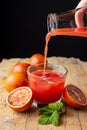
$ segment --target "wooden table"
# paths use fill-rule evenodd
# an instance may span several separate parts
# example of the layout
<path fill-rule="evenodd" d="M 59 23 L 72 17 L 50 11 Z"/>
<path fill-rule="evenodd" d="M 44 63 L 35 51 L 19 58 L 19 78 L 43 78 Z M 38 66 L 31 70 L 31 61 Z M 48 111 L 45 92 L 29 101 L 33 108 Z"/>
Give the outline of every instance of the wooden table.
<path fill-rule="evenodd" d="M 10 73 L 13 66 L 15 64 L 20 61 L 26 61 L 27 63 L 28 59 L 26 58 L 27 59 L 22 59 L 16 58 L 18 59 L 3 59 L 1 63 L 0 64 L 0 130 L 46 130 L 44 129 L 49 130 L 86 130 L 87 128 L 87 107 L 83 108 L 85 109 L 77 110 L 73 109 L 66 105 L 67 112 L 66 113 L 66 114 L 61 117 L 61 122 L 60 126 L 46 125 L 40 125 L 37 123 L 38 119 L 38 108 L 34 107 L 28 111 L 20 113 L 13 110 L 6 105 L 6 101 L 5 100 L 8 93 L 7 93 L 5 89 L 4 84 L 5 79 L 9 74 Z M 62 64 L 67 67 L 68 71 L 66 85 L 68 84 L 72 84 L 78 86 L 83 91 L 87 99 L 87 62 L 80 61 L 79 59 L 71 58 L 55 57 L 52 57 L 48 58 L 48 61 L 52 63 Z"/>

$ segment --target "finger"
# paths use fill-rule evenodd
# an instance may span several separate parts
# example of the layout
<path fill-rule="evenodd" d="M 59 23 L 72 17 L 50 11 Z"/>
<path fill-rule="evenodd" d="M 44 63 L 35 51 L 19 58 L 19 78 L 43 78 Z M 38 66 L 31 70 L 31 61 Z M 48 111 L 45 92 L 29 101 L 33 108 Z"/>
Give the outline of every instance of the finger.
<path fill-rule="evenodd" d="M 81 10 L 80 10 L 76 12 L 75 15 L 75 20 L 77 27 L 83 27 L 84 25 L 83 19 L 84 15 L 84 12 Z"/>
<path fill-rule="evenodd" d="M 87 10 L 87 7 L 84 7 L 84 8 L 77 10 L 75 14 L 75 20 L 77 27 L 83 27 L 84 25 L 84 15 Z"/>

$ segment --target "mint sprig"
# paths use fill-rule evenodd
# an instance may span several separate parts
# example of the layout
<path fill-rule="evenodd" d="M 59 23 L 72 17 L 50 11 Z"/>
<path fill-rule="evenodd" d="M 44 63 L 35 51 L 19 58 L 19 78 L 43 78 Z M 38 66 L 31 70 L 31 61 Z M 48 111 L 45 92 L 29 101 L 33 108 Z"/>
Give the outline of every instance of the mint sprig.
<path fill-rule="evenodd" d="M 39 109 L 39 114 L 41 115 L 39 119 L 38 118 L 38 123 L 43 125 L 50 124 L 55 124 L 53 125 L 58 126 L 60 123 L 60 115 L 64 114 L 65 112 L 61 110 L 63 110 L 63 106 L 64 106 L 63 102 L 57 102 L 55 103 L 51 103 L 46 106 L 43 107 Z"/>
<path fill-rule="evenodd" d="M 38 123 L 43 125 L 50 124 L 49 117 L 50 119 L 50 115 L 41 115 L 41 116 L 38 121 Z"/>
<path fill-rule="evenodd" d="M 60 113 L 59 115 L 58 111 L 55 110 L 52 114 L 49 119 L 50 120 L 50 124 L 55 124 L 53 125 L 58 126 L 60 122 Z"/>

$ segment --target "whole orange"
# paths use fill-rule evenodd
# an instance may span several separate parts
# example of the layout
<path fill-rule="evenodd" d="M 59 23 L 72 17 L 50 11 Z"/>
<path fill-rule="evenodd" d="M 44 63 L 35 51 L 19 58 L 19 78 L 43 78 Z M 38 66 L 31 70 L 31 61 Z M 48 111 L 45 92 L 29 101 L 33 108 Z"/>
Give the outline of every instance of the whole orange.
<path fill-rule="evenodd" d="M 25 62 L 20 62 L 16 64 L 15 64 L 12 69 L 12 72 L 20 72 L 24 74 L 26 77 L 27 75 L 27 70 L 28 66 L 29 66 L 31 65 Z"/>
<path fill-rule="evenodd" d="M 32 65 L 40 63 L 44 63 L 44 56 L 42 54 L 38 53 L 37 53 L 35 54 L 34 54 L 30 57 L 29 62 L 30 65 Z"/>
<path fill-rule="evenodd" d="M 6 102 L 8 106 L 14 110 L 21 112 L 26 110 L 30 108 L 33 102 L 33 98 L 31 89 L 28 87 L 25 86 L 17 88 L 10 92 L 6 98 Z"/>
<path fill-rule="evenodd" d="M 12 73 L 6 78 L 5 83 L 5 87 L 8 92 L 12 91 L 12 90 L 21 86 L 25 86 L 23 85 L 28 86 L 28 81 L 26 77 L 23 73 L 18 72 L 14 72 Z"/>

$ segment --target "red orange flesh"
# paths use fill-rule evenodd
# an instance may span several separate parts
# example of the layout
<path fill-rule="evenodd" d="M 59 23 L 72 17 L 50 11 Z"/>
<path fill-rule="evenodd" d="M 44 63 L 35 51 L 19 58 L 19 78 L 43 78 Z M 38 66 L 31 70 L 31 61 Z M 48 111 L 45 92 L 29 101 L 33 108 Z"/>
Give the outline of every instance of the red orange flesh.
<path fill-rule="evenodd" d="M 9 94 L 6 99 L 6 103 L 7 103 L 9 107 L 17 111 L 21 111 L 19 112 L 24 111 L 30 108 L 33 101 L 33 99 L 32 92 L 30 88 L 25 86 L 23 86 L 18 88 L 17 88 L 9 93 Z"/>
<path fill-rule="evenodd" d="M 66 103 L 70 106 L 74 108 L 77 108 L 78 109 L 83 107 L 87 105 L 86 97 L 85 96 L 81 89 L 73 85 L 67 85 L 64 89 L 63 93 L 63 97 Z"/>

